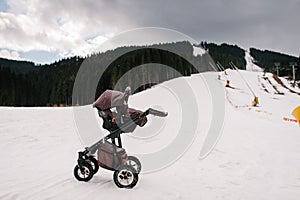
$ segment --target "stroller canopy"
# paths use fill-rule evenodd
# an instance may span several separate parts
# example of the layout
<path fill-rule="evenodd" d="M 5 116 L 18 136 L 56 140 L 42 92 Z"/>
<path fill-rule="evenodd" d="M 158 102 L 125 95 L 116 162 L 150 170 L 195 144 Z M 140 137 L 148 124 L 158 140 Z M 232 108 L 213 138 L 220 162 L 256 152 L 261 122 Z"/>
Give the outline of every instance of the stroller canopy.
<path fill-rule="evenodd" d="M 130 108 L 128 108 L 127 102 L 129 94 L 125 92 L 125 93 L 119 91 L 111 90 L 106 90 L 106 91 L 102 93 L 98 99 L 93 103 L 93 106 L 105 112 L 105 113 L 113 118 L 114 117 L 118 120 L 121 116 L 126 121 L 130 119 L 133 119 L 137 117 L 143 113 L 142 111 Z M 116 107 L 123 108 L 121 113 L 117 113 L 122 115 L 123 116 L 114 115 L 110 110 L 110 109 Z M 136 125 L 143 126 L 147 123 L 147 119 L 148 118 L 144 117 L 139 120 L 135 122 Z"/>
<path fill-rule="evenodd" d="M 125 93 L 119 91 L 111 90 L 106 90 L 106 91 L 102 93 L 98 99 L 93 103 L 93 106 L 99 108 L 97 109 L 106 110 L 115 107 L 120 107 L 125 106 L 124 101 L 125 103 Z"/>

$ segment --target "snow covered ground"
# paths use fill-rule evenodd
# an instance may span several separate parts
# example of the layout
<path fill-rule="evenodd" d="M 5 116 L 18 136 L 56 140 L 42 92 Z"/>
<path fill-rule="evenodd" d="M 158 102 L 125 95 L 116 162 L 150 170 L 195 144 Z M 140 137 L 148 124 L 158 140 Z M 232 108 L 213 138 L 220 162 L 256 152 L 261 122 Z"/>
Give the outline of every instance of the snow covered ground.
<path fill-rule="evenodd" d="M 250 55 L 249 51 L 251 50 L 247 51 L 245 51 L 246 68 L 247 71 L 252 71 L 261 72 L 264 70 L 258 66 L 259 65 L 254 64 L 254 58 Z"/>
<path fill-rule="evenodd" d="M 168 88 L 183 81 L 187 81 L 195 93 L 198 104 L 199 118 L 198 134 L 182 157 L 170 166 L 152 173 L 142 173 L 136 187 L 132 190 L 120 189 L 115 186 L 112 180 L 112 172 L 100 169 L 90 182 L 78 182 L 73 176 L 73 168 L 76 164 L 77 152 L 83 149 L 74 122 L 72 108 L 20 108 L 0 107 L 0 144 L 1 168 L 0 200 L 59 199 L 188 199 L 250 199 L 299 199 L 300 193 L 300 129 L 299 124 L 285 121 L 283 117 L 293 118 L 291 114 L 292 110 L 300 105 L 300 96 L 292 93 L 277 84 L 277 89 L 284 92 L 284 96 L 265 92 L 261 86 L 263 73 L 227 70 L 228 76 L 222 75 L 221 80 L 217 80 L 217 73 L 211 73 L 197 74 L 187 78 L 180 78 L 169 81 L 131 97 L 129 104 L 134 108 L 144 109 L 153 105 L 168 111 L 169 115 L 164 121 L 165 127 L 162 132 L 147 139 L 140 137 L 148 127 L 140 128 L 132 134 L 123 136 L 124 145 L 129 153 L 146 152 L 168 145 L 178 131 L 182 111 L 175 97 Z M 212 153 L 202 161 L 198 158 L 205 135 L 210 123 L 212 107 L 210 100 L 210 94 L 207 90 L 203 80 L 204 76 L 215 76 L 216 80 L 225 85 L 226 78 L 230 80 L 230 85 L 235 88 L 224 88 L 226 96 L 226 115 L 222 136 Z M 260 106 L 255 108 L 250 107 L 253 96 L 242 79 L 241 75 L 245 78 L 260 102 Z M 275 84 L 274 80 L 269 75 L 270 80 Z M 150 117 L 150 125 L 154 119 Z"/>
<path fill-rule="evenodd" d="M 200 56 L 206 53 L 206 51 L 201 47 L 199 47 L 193 46 L 193 55 L 196 56 L 200 55 Z"/>

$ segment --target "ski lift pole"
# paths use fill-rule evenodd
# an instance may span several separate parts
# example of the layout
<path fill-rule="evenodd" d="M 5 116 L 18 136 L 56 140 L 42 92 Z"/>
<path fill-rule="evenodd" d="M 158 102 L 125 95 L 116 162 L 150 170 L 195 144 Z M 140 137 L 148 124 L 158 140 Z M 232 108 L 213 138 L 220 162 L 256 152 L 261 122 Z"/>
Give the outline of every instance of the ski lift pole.
<path fill-rule="evenodd" d="M 292 68 L 293 75 L 293 79 L 294 83 L 293 81 L 293 87 L 297 86 L 296 85 L 296 76 L 295 69 L 296 71 L 295 66 L 297 66 L 297 62 L 291 62 L 289 63 Z"/>

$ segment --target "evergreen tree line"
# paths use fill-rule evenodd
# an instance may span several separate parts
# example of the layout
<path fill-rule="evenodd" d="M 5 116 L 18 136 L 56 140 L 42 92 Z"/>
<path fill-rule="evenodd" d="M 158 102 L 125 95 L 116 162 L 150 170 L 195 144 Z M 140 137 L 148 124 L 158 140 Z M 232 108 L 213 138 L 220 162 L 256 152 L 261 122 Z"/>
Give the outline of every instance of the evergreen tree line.
<path fill-rule="evenodd" d="M 250 48 L 250 54 L 254 59 L 256 64 L 262 68 L 263 68 L 265 72 L 277 73 L 277 66 L 275 66 L 275 62 L 279 64 L 279 76 L 288 76 L 292 77 L 292 68 L 291 63 L 296 63 L 295 67 L 296 71 L 296 80 L 300 80 L 300 55 L 299 58 L 292 56 L 280 53 L 267 50 L 262 51 L 254 48 Z M 232 62 L 241 69 L 246 69 L 246 60 L 244 59 L 245 55 L 245 50 L 241 48 L 236 45 L 223 44 L 219 45 L 212 43 L 208 43 L 204 41 L 200 43 L 200 46 L 208 51 L 213 60 L 220 63 L 226 68 L 231 68 L 229 63 Z"/>
<path fill-rule="evenodd" d="M 150 87 L 154 84 L 157 84 L 169 80 L 176 78 L 181 75 L 188 76 L 197 71 L 192 64 L 182 57 L 169 51 L 166 51 L 162 49 L 156 48 L 143 48 L 134 50 L 127 53 L 120 57 L 116 60 L 110 64 L 110 65 L 103 75 L 98 84 L 96 97 L 102 93 L 102 92 L 108 88 L 114 88 L 118 81 L 122 76 L 128 72 L 125 82 L 120 88 L 117 88 L 118 90 L 123 91 L 127 85 L 133 88 L 139 88 L 135 92 L 139 92 L 144 90 Z M 138 73 L 132 73 L 130 70 L 137 66 L 143 66 Z M 186 51 L 187 49 L 184 51 L 190 56 L 192 56 L 193 50 Z M 156 66 L 155 70 L 149 69 Z M 167 66 L 171 68 L 163 67 Z M 148 64 L 147 66 L 144 64 Z"/>
<path fill-rule="evenodd" d="M 203 66 L 205 56 L 193 56 L 193 46 L 188 42 L 175 42 L 177 43 L 160 44 L 145 46 L 120 47 L 116 49 L 90 55 L 86 58 L 78 57 L 73 57 L 60 60 L 50 64 L 40 65 L 35 65 L 31 62 L 17 61 L 12 61 L 5 59 L 0 59 L 0 105 L 9 106 L 48 106 L 60 104 L 67 105 L 72 105 L 72 97 L 73 87 L 77 73 L 81 65 L 88 62 L 90 67 L 94 67 L 96 71 L 92 76 L 97 76 L 101 74 L 101 78 L 98 83 L 96 93 L 93 98 L 96 99 L 101 93 L 107 89 L 114 89 L 120 78 L 126 73 L 125 83 L 116 89 L 122 91 L 128 85 L 136 89 L 134 92 L 142 91 L 155 84 L 178 77 L 179 75 L 188 76 L 193 73 L 201 72 L 211 70 L 210 66 Z M 241 69 L 245 69 L 246 65 L 245 56 L 245 51 L 236 45 L 223 44 L 219 45 L 205 42 L 202 42 L 196 46 L 201 46 L 207 50 L 214 61 L 219 62 L 226 68 L 230 68 L 229 62 L 232 62 Z M 271 52 L 262 51 L 252 48 L 250 53 L 255 59 L 257 64 L 262 67 L 265 66 L 265 71 L 272 71 L 274 62 L 280 62 L 282 67 L 281 72 L 284 73 L 284 67 L 291 61 L 299 62 L 299 58 Z M 132 73 L 131 69 L 141 65 L 141 73 Z M 86 74 L 86 85 L 92 84 L 90 74 Z M 154 69 L 158 71 L 148 70 L 155 65 L 169 66 L 170 68 L 159 67 Z M 200 71 L 195 69 L 193 65 L 201 66 Z M 92 102 L 78 101 L 80 105 Z M 300 72 L 297 70 L 297 78 L 299 79 Z M 180 52 L 179 55 L 171 52 Z M 106 69 L 103 74 L 99 72 Z"/>
<path fill-rule="evenodd" d="M 244 57 L 245 57 L 245 50 L 240 48 L 236 45 L 231 45 L 223 43 L 224 44 L 219 45 L 212 43 L 208 43 L 204 41 L 200 43 L 200 46 L 208 51 L 210 56 L 212 57 L 215 62 L 219 62 L 224 68 L 231 68 L 231 67 L 229 63 L 232 62 L 241 69 L 246 69 L 246 61 Z"/>
<path fill-rule="evenodd" d="M 25 61 L 21 61 L 11 60 L 3 58 L 0 58 L 0 66 L 4 66 L 11 69 L 11 71 L 15 72 L 17 74 L 24 73 L 35 70 L 36 69 L 34 64 L 33 62 Z"/>
<path fill-rule="evenodd" d="M 255 59 L 255 63 L 262 68 L 267 72 L 277 73 L 277 66 L 278 64 L 278 68 L 279 76 L 291 76 L 292 78 L 292 68 L 291 64 L 293 63 L 295 64 L 296 74 L 296 80 L 300 80 L 300 55 L 299 58 L 293 56 L 287 55 L 281 53 L 269 51 L 270 50 L 265 50 L 263 51 L 258 49 L 252 48 L 250 48 L 250 55 Z"/>
<path fill-rule="evenodd" d="M 0 105 L 7 106 L 44 106 L 56 104 L 70 104 L 73 85 L 77 71 L 83 59 L 78 57 L 71 58 L 66 59 L 53 63 L 49 65 L 39 65 L 34 67 L 34 69 L 26 72 L 15 71 L 15 68 L 12 69 L 0 63 Z"/>
<path fill-rule="evenodd" d="M 98 83 L 97 91 L 95 95 L 95 100 L 105 89 L 113 89 L 120 77 L 133 68 L 145 64 L 157 63 L 169 66 L 185 76 L 189 75 L 196 72 L 191 63 L 182 57 L 162 49 L 181 49 L 181 51 L 187 58 L 193 58 L 193 49 L 191 44 L 187 42 L 176 42 L 178 43 L 163 44 L 139 47 L 122 47 L 102 53 L 93 54 L 85 58 L 79 57 L 74 57 L 61 60 L 51 64 L 41 65 L 36 65 L 33 69 L 18 71 L 18 63 L 14 62 L 13 68 L 0 63 L 0 105 L 9 106 L 48 106 L 61 104 L 66 105 L 72 105 L 72 95 L 74 82 L 79 68 L 84 61 L 89 62 L 96 62 L 91 64 L 100 68 L 104 68 L 106 63 L 118 52 L 122 55 L 113 61 L 104 72 Z M 136 92 L 141 91 L 153 85 L 179 76 L 171 70 L 164 71 L 165 69 L 148 74 L 145 67 L 144 80 L 146 84 L 139 87 Z M 126 85 L 132 86 L 138 83 L 141 77 L 133 73 L 128 77 Z M 89 79 L 87 74 L 86 84 L 89 84 Z M 123 54 L 126 49 L 127 53 Z M 123 87 L 118 90 L 123 90 Z"/>

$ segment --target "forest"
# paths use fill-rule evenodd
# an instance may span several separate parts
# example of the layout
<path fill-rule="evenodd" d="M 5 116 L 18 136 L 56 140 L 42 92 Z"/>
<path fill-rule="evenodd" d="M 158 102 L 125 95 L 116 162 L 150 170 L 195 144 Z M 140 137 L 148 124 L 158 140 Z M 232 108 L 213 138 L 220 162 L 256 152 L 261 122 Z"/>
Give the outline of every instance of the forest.
<path fill-rule="evenodd" d="M 120 47 L 106 52 L 96 53 L 83 58 L 78 56 L 62 59 L 49 64 L 39 65 L 26 61 L 17 61 L 0 58 L 0 105 L 5 106 L 69 106 L 73 104 L 72 98 L 73 88 L 77 73 L 82 63 L 91 62 L 100 70 L 105 69 L 98 82 L 96 93 L 94 99 L 107 89 L 113 89 L 122 76 L 136 67 L 148 64 L 158 64 L 168 66 L 170 69 L 160 68 L 154 73 L 146 67 L 142 68 L 142 75 L 131 73 L 127 79 L 126 84 L 138 88 L 133 92 L 138 92 L 147 89 L 153 85 L 181 76 L 188 76 L 192 74 L 212 70 L 211 66 L 203 66 L 203 62 L 204 56 L 197 56 L 193 55 L 193 45 L 204 48 L 209 54 L 215 62 L 218 62 L 228 69 L 230 67 L 229 62 L 233 62 L 237 66 L 242 69 L 246 69 L 245 52 L 246 51 L 236 45 L 223 44 L 219 45 L 212 43 L 203 42 L 191 45 L 188 41 L 174 43 L 158 44 L 146 46 L 136 46 Z M 254 58 L 256 63 L 267 71 L 274 72 L 274 63 L 280 63 L 280 76 L 286 76 L 291 74 L 289 62 L 299 63 L 296 69 L 300 66 L 300 58 L 279 53 L 251 48 L 250 53 Z M 121 55 L 109 63 L 109 67 L 104 65 L 116 55 Z M 297 79 L 300 79 L 300 70 L 297 71 Z M 196 69 L 194 65 L 201 66 Z M 83 104 L 91 103 L 93 102 L 83 102 Z M 144 84 L 140 85 L 141 79 Z M 176 50 L 179 54 L 173 53 Z M 87 83 L 90 81 L 87 76 Z M 125 88 L 118 88 L 121 90 Z"/>
<path fill-rule="evenodd" d="M 277 73 L 277 67 L 278 65 L 278 70 L 279 76 L 287 76 L 292 77 L 292 65 L 295 65 L 296 70 L 296 80 L 300 80 L 300 57 L 298 58 L 289 55 L 281 54 L 283 53 L 273 52 L 268 50 L 264 50 L 264 51 L 258 49 L 252 48 L 250 48 L 250 55 L 255 59 L 255 63 L 261 67 L 265 69 L 265 71 L 275 73 Z"/>

